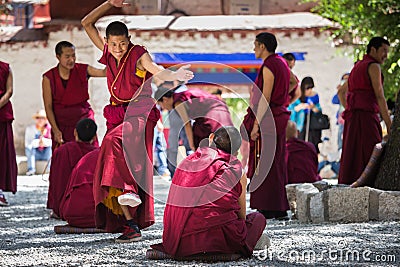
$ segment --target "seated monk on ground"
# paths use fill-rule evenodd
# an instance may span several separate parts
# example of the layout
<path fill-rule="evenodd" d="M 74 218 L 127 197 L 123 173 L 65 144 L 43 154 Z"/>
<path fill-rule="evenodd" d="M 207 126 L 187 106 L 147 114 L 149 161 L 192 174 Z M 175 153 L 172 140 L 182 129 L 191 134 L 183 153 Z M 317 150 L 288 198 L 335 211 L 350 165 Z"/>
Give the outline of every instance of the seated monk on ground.
<path fill-rule="evenodd" d="M 245 257 L 250 257 L 257 242 L 260 238 L 266 225 L 266 221 L 263 215 L 257 212 L 246 215 L 246 176 L 242 175 L 243 171 L 240 161 L 234 156 L 241 145 L 241 137 L 239 131 L 234 126 L 226 126 L 218 129 L 209 136 L 210 147 L 201 147 L 181 162 L 176 170 L 170 189 L 164 215 L 163 243 L 151 247 L 177 258 L 198 255 L 221 254 L 239 254 Z"/>
<path fill-rule="evenodd" d="M 93 194 L 93 178 L 99 153 L 99 149 L 95 149 L 82 157 L 73 169 L 68 185 L 60 205 L 60 218 L 67 221 L 70 226 L 82 228 L 95 228 L 95 204 Z"/>
<path fill-rule="evenodd" d="M 315 148 L 312 143 L 304 141 L 298 138 L 298 131 L 296 125 L 293 121 L 289 121 L 286 130 L 286 159 L 288 174 L 288 184 L 299 183 L 312 183 L 321 180 L 321 178 L 318 173 L 318 155 Z"/>
<path fill-rule="evenodd" d="M 69 142 L 62 145 L 53 152 L 52 159 L 52 163 L 50 168 L 48 197 L 47 206 L 48 209 L 52 209 L 51 217 L 55 218 L 59 218 L 60 214 L 60 204 L 68 184 L 73 169 L 80 159 L 89 152 L 97 148 L 97 147 L 92 144 L 96 137 L 97 125 L 92 119 L 86 118 L 78 122 L 74 131 L 75 138 L 75 142 Z"/>

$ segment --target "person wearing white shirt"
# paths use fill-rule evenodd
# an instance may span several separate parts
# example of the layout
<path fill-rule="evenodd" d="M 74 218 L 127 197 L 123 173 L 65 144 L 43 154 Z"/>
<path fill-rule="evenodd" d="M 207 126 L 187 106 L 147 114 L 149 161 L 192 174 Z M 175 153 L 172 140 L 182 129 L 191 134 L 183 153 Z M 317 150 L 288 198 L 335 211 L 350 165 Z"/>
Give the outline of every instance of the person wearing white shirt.
<path fill-rule="evenodd" d="M 51 148 L 52 144 L 51 137 L 51 129 L 50 125 L 47 120 L 45 110 L 40 110 L 32 116 L 35 121 L 35 124 L 30 125 L 26 128 L 25 133 L 25 152 L 27 159 L 27 164 L 28 166 L 26 175 L 30 176 L 31 175 L 35 174 L 36 170 L 35 166 L 35 162 L 40 160 L 47 161 L 51 158 Z"/>

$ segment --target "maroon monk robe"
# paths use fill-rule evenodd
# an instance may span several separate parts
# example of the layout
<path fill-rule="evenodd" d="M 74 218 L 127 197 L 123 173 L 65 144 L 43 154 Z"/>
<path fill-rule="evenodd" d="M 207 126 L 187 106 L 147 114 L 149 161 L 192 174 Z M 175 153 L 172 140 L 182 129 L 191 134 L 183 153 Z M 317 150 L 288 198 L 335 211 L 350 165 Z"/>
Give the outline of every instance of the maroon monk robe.
<path fill-rule="evenodd" d="M 77 163 L 84 155 L 93 150 L 97 148 L 93 145 L 88 143 L 82 142 L 69 142 L 62 145 L 53 152 L 52 159 L 52 163 L 50 168 L 48 197 L 47 206 L 48 209 L 52 209 L 55 214 L 59 215 L 60 204 L 70 179 L 71 173 L 73 169 Z"/>
<path fill-rule="evenodd" d="M 17 171 L 16 154 L 14 145 L 14 141 L 12 127 L 12 121 L 14 120 L 13 113 L 12 105 L 9 100 L 5 105 L 0 108 L 0 176 L 0 188 L 4 191 L 9 191 L 16 194 L 17 188 Z M 0 99 L 5 94 L 7 90 L 6 86 L 10 71 L 9 64 L 0 61 Z"/>
<path fill-rule="evenodd" d="M 64 142 L 75 141 L 74 130 L 78 121 L 84 118 L 89 118 L 94 120 L 94 114 L 88 101 L 89 97 L 88 88 L 88 75 L 87 71 L 88 65 L 86 64 L 75 63 L 74 68 L 70 71 L 70 75 L 65 88 L 64 86 L 58 70 L 58 66 L 54 67 L 43 74 L 50 80 L 50 84 L 52 92 L 53 110 L 56 122 L 58 127 L 62 133 Z M 53 142 L 52 146 L 53 150 L 57 147 L 52 133 L 52 138 Z M 99 146 L 97 140 L 94 143 L 95 146 Z"/>
<path fill-rule="evenodd" d="M 259 71 L 255 84 L 252 90 L 250 102 L 253 109 L 248 108 L 243 124 L 246 129 L 247 133 L 243 133 L 243 126 L 241 130 L 246 140 L 249 136 L 253 127 L 255 116 L 253 112 L 257 111 L 258 103 L 262 95 L 263 82 L 262 71 L 263 67 L 267 67 L 274 75 L 274 83 L 268 110 L 260 123 L 260 128 L 261 134 L 257 142 L 259 153 L 256 150 L 256 143 L 250 139 L 250 144 L 248 168 L 247 176 L 251 179 L 250 190 L 250 207 L 255 209 L 269 211 L 285 211 L 289 209 L 286 194 L 285 186 L 288 182 L 287 177 L 287 167 L 285 163 L 286 135 L 286 128 L 290 115 L 285 106 L 288 98 L 288 92 L 290 81 L 290 70 L 282 57 L 276 54 L 267 57 Z M 259 170 L 256 174 L 256 153 L 260 155 L 258 164 Z"/>
<path fill-rule="evenodd" d="M 82 157 L 78 162 L 72 171 L 66 190 L 60 205 L 60 218 L 67 221 L 70 226 L 84 228 L 95 228 L 95 206 L 93 194 L 93 178 L 99 153 L 99 149 L 95 149 Z"/>
<path fill-rule="evenodd" d="M 185 104 L 189 118 L 194 120 L 193 127 L 193 134 L 194 144 L 196 148 L 199 147 L 201 140 L 208 138 L 211 133 L 212 133 L 222 126 L 234 126 L 227 105 L 216 96 L 202 90 L 194 88 L 191 88 L 187 90 L 173 95 L 174 104 L 179 101 Z"/>
<path fill-rule="evenodd" d="M 351 184 L 357 180 L 360 176 L 368 163 L 375 145 L 382 141 L 382 131 L 378 116 L 379 108 L 377 101 L 368 73 L 368 68 L 370 64 L 378 62 L 367 54 L 363 59 L 355 64 L 349 76 L 348 83 L 347 105 L 343 115 L 345 122 L 344 126 L 342 154 L 338 182 L 341 184 Z"/>
<path fill-rule="evenodd" d="M 315 147 L 312 143 L 303 141 L 303 140 L 296 138 L 290 138 L 286 143 L 286 159 L 288 174 L 288 184 L 299 183 L 311 183 L 322 180 L 318 173 L 318 155 L 316 151 Z"/>
<path fill-rule="evenodd" d="M 241 254 L 246 257 L 252 256 L 252 252 L 266 225 L 266 219 L 259 213 L 248 214 L 246 220 L 238 218 L 240 207 L 238 201 L 242 191 L 240 180 L 242 173 L 241 163 L 236 157 L 217 149 L 206 147 L 201 147 L 193 154 L 189 156 L 180 163 L 175 173 L 169 193 L 166 207 L 164 213 L 164 220 L 163 243 L 151 247 L 165 252 L 175 257 L 183 257 L 203 253 Z"/>
<path fill-rule="evenodd" d="M 107 133 L 103 140 L 94 177 L 94 194 L 96 209 L 96 226 L 111 232 L 120 232 L 126 223 L 125 216 L 106 206 L 105 201 L 110 194 L 110 189 L 114 188 L 123 191 L 132 191 L 138 194 L 142 200 L 142 204 L 134 208 L 129 207 L 129 211 L 140 228 L 146 228 L 154 223 L 154 201 L 152 192 L 153 188 L 152 184 L 153 174 L 152 159 L 153 147 L 152 143 L 155 125 L 160 116 L 159 111 L 155 108 L 154 101 L 151 97 L 151 88 L 150 83 L 146 83 L 142 86 L 145 80 L 151 79 L 151 74 L 136 69 L 136 64 L 142 55 L 147 52 L 143 47 L 129 43 L 128 50 L 117 67 L 114 57 L 107 51 L 109 46 L 105 45 L 103 55 L 99 62 L 107 66 L 107 81 L 110 94 L 110 104 L 104 108 L 104 115 L 107 121 Z"/>

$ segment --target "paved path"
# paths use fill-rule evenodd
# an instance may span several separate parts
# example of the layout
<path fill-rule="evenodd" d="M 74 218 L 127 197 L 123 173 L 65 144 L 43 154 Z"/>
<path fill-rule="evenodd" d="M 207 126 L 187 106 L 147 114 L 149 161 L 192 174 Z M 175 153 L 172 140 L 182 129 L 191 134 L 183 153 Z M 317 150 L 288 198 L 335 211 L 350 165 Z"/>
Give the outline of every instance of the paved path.
<path fill-rule="evenodd" d="M 164 205 L 168 190 L 168 183 L 155 176 L 155 209 L 156 223 L 143 231 L 143 241 L 129 244 L 117 244 L 113 242 L 117 234 L 56 235 L 52 228 L 64 222 L 47 218 L 50 211 L 46 210 L 47 190 L 48 184 L 38 176 L 18 176 L 18 191 L 16 195 L 6 193 L 7 200 L 12 204 L 8 207 L 0 207 L 0 266 L 151 266 L 207 266 L 212 264 L 191 262 L 178 262 L 170 260 L 158 261 L 150 261 L 145 258 L 145 252 L 150 245 L 161 241 L 162 231 L 162 220 Z M 301 224 L 296 221 L 283 222 L 269 219 L 265 232 L 271 237 L 272 245 L 269 251 L 262 251 L 254 254 L 252 258 L 234 262 L 218 263 L 218 266 L 294 266 L 315 265 L 320 266 L 327 265 L 344 266 L 400 266 L 400 222 L 378 222 L 343 224 L 326 223 L 322 224 Z"/>

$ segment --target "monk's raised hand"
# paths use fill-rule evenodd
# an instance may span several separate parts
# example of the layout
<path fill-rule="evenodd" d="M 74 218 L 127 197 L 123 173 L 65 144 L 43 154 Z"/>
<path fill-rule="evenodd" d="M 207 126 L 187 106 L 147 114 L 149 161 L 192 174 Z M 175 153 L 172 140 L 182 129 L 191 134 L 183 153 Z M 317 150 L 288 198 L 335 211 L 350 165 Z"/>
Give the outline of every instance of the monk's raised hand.
<path fill-rule="evenodd" d="M 107 2 L 112 5 L 116 7 L 121 7 L 125 6 L 130 5 L 129 3 L 125 3 L 125 0 L 108 0 Z"/>
<path fill-rule="evenodd" d="M 188 69 L 191 67 L 190 63 L 179 68 L 176 72 L 176 78 L 177 80 L 186 82 L 192 79 L 194 76 L 193 72 Z"/>

